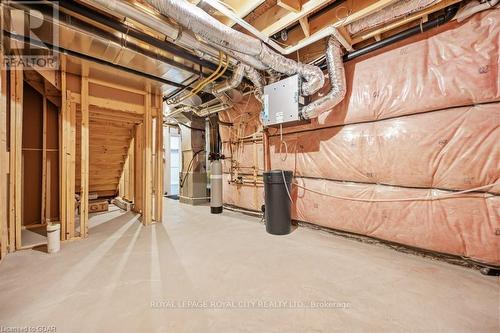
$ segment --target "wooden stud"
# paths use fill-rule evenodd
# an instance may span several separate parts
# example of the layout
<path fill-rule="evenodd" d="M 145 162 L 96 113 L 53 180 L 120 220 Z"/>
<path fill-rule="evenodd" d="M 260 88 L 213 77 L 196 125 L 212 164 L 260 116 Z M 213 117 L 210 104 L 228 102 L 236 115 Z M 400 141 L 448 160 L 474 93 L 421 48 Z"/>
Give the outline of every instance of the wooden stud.
<path fill-rule="evenodd" d="M 155 195 L 156 195 L 155 202 L 155 220 L 158 222 L 162 222 L 163 200 L 163 172 L 164 168 L 163 161 L 163 113 L 159 112 L 156 118 L 156 164 L 155 171 L 156 173 L 155 178 L 156 182 Z M 157 104 L 159 100 L 161 106 L 161 96 L 158 98 L 156 98 Z"/>
<path fill-rule="evenodd" d="M 91 83 L 99 85 L 116 89 L 125 91 L 136 94 L 145 95 L 147 94 L 147 92 L 143 90 L 135 89 L 121 85 L 93 78 L 89 78 L 89 83 Z"/>
<path fill-rule="evenodd" d="M 277 0 L 277 5 L 283 8 L 296 13 L 300 12 L 302 8 L 302 0 Z"/>
<path fill-rule="evenodd" d="M 147 93 L 145 101 L 145 110 L 143 124 L 144 122 L 144 159 L 143 166 L 144 170 L 143 191 L 143 204 L 144 204 L 142 216 L 144 225 L 148 225 L 152 223 L 152 160 L 152 128 L 151 105 L 151 88 L 148 83 L 147 89 Z"/>
<path fill-rule="evenodd" d="M 10 194 L 9 221 L 9 251 L 11 252 L 22 247 L 21 235 L 22 213 L 22 136 L 23 114 L 23 72 L 22 68 L 19 68 L 11 70 L 11 103 L 10 126 L 10 183 L 9 190 Z"/>
<path fill-rule="evenodd" d="M 299 22 L 302 29 L 304 33 L 305 37 L 309 37 L 310 35 L 310 31 L 309 22 L 307 17 L 302 17 L 304 18 L 299 19 Z"/>
<path fill-rule="evenodd" d="M 48 209 L 46 200 L 47 196 L 48 183 L 47 180 L 47 100 L 45 96 L 45 88 L 44 91 L 43 97 L 42 118 L 42 177 L 41 184 L 42 182 L 41 191 L 41 223 L 45 225 L 47 218 L 47 213 Z"/>
<path fill-rule="evenodd" d="M 128 154 L 129 168 L 129 194 L 127 198 L 128 201 L 134 202 L 135 190 L 135 156 L 134 152 L 135 146 L 135 140 L 136 139 L 132 138 L 129 148 Z"/>
<path fill-rule="evenodd" d="M 330 26 L 338 27 L 347 25 L 389 5 L 395 1 L 393 0 L 349 0 L 344 3 L 325 12 L 314 16 L 309 19 L 310 34 L 312 35 Z M 320 1 L 311 0 L 303 5 L 303 10 L 299 13 L 288 12 L 282 19 L 267 22 L 268 27 L 261 31 L 270 36 L 286 27 L 290 26 L 301 18 L 311 14 L 310 10 L 314 3 L 317 6 L 315 10 L 325 4 Z M 304 35 L 301 27 L 291 29 L 288 33 L 287 45 L 294 45 L 304 38 Z"/>
<path fill-rule="evenodd" d="M 66 66 L 66 57 L 61 54 L 61 71 L 60 69 L 61 77 L 61 105 L 59 115 L 59 146 L 60 150 L 59 157 L 59 172 L 60 176 L 59 189 L 59 204 L 60 212 L 59 212 L 61 227 L 61 240 L 66 240 L 66 207 L 67 201 L 65 200 L 66 196 L 67 168 L 66 158 L 67 150 L 67 139 L 66 141 L 67 134 L 66 125 L 68 112 L 67 109 L 68 106 L 66 89 L 67 85 Z"/>
<path fill-rule="evenodd" d="M 75 237 L 75 186 L 76 152 L 76 103 L 70 103 L 69 111 L 70 111 L 69 117 L 68 128 L 68 150 L 67 159 L 68 157 L 67 165 L 68 169 L 67 174 L 68 178 L 67 183 L 67 191 L 66 195 L 67 205 L 67 220 L 68 236 L 71 240 L 71 238 Z M 69 90 L 67 94 L 71 94 Z"/>
<path fill-rule="evenodd" d="M 7 197 L 8 193 L 7 182 L 7 176 L 9 165 L 8 166 L 9 161 L 7 149 L 7 69 L 0 69 L 0 259 L 3 259 L 7 253 L 8 249 L 8 209 L 7 204 L 8 202 Z M 3 63 L 3 53 L 0 52 L 0 63 Z"/>
<path fill-rule="evenodd" d="M 89 113 L 88 90 L 89 92 L 88 64 L 85 62 L 82 63 L 81 92 L 81 142 L 80 146 L 81 152 L 81 158 L 80 193 L 80 236 L 84 238 L 88 237 L 88 215 L 89 193 Z"/>
<path fill-rule="evenodd" d="M 344 41 L 340 40 L 340 41 L 347 51 L 351 52 L 355 50 L 354 49 L 353 46 L 352 48 L 353 42 L 350 35 L 345 26 L 339 26 L 337 29 L 341 36 L 342 38 L 343 36 Z M 347 42 L 347 46 L 346 44 Z"/>
<path fill-rule="evenodd" d="M 276 33 L 298 21 L 301 18 L 309 15 L 327 4 L 330 0 L 310 0 L 304 4 L 300 12 L 290 11 L 282 8 L 278 6 L 277 7 L 283 11 L 285 11 L 285 15 L 280 15 L 279 10 L 269 11 L 265 14 L 258 18 L 253 24 L 255 27 L 268 36 L 270 36 Z"/>
<path fill-rule="evenodd" d="M 143 123 L 136 125 L 135 129 L 134 144 L 135 142 L 134 149 L 135 172 L 134 179 L 135 180 L 134 187 L 134 211 L 142 214 L 143 210 L 143 179 L 144 169 L 143 165 L 144 157 L 144 138 L 143 140 L 144 132 L 144 124 Z"/>
<path fill-rule="evenodd" d="M 129 114 L 132 115 L 144 115 L 144 106 L 136 104 L 120 101 L 110 99 L 106 98 L 97 97 L 89 95 L 88 98 L 88 104 L 94 106 L 104 109 L 106 109 L 106 111 L 111 110 Z M 72 102 L 80 103 L 81 99 L 81 95 L 72 91 Z"/>

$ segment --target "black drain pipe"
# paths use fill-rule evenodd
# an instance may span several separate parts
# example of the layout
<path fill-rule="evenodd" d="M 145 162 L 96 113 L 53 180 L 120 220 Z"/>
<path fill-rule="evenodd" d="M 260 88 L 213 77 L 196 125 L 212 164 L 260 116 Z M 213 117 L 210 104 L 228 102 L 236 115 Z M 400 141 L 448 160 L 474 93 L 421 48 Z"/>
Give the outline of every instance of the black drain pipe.
<path fill-rule="evenodd" d="M 397 42 L 439 26 L 444 24 L 450 21 L 456 14 L 460 6 L 459 4 L 455 4 L 446 8 L 444 14 L 437 17 L 422 24 L 409 29 L 403 31 L 387 38 L 374 43 L 369 45 L 365 47 L 344 55 L 343 59 L 345 63 L 346 62 L 354 59 L 361 56 L 382 48 Z M 326 64 L 322 66 L 321 65 L 322 69 L 326 68 Z"/>

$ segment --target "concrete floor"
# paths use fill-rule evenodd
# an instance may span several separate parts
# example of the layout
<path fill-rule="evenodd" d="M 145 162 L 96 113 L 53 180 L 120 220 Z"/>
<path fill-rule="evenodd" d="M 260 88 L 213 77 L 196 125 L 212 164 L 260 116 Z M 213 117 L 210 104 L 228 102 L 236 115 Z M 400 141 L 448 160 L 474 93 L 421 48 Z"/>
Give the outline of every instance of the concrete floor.
<path fill-rule="evenodd" d="M 484 277 L 476 271 L 402 253 L 380 246 L 361 243 L 307 228 L 299 228 L 287 236 L 270 236 L 255 218 L 227 211 L 221 216 L 210 215 L 208 207 L 190 207 L 165 198 L 165 223 L 144 228 L 132 213 L 113 212 L 91 217 L 90 239 L 64 243 L 60 253 L 51 255 L 35 250 L 21 251 L 8 256 L 0 265 L 0 328 L 33 326 L 54 327 L 59 332 L 300 332 L 362 331 L 377 332 L 399 331 L 422 332 L 499 332 L 500 283 L 498 277 Z"/>

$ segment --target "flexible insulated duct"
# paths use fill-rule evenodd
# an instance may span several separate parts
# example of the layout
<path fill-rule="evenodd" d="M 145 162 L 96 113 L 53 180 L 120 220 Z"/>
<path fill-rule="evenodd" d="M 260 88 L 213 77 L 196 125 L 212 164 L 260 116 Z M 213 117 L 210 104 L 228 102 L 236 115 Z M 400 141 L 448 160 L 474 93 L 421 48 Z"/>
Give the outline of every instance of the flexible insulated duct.
<path fill-rule="evenodd" d="M 264 81 L 262 76 L 258 71 L 253 68 L 249 66 L 246 66 L 245 71 L 245 75 L 253 84 L 255 88 L 254 94 L 258 101 L 262 103 L 263 99 L 263 89 Z"/>
<path fill-rule="evenodd" d="M 232 77 L 221 83 L 217 85 L 211 90 L 214 95 L 218 95 L 228 90 L 236 88 L 240 85 L 243 79 L 245 72 L 245 65 L 240 63 L 234 71 Z"/>
<path fill-rule="evenodd" d="M 301 117 L 305 119 L 315 118 L 316 117 L 323 112 L 328 111 L 344 99 L 346 92 L 346 84 L 345 71 L 343 63 L 341 47 L 339 42 L 333 36 L 329 38 L 327 48 L 326 55 L 327 65 L 331 88 L 327 95 L 309 104 L 302 109 L 301 113 Z"/>
<path fill-rule="evenodd" d="M 184 0 L 145 0 L 164 15 L 173 19 L 185 28 L 193 32 L 209 42 L 234 51 L 252 56 L 265 65 L 278 72 L 288 75 L 299 74 L 304 80 L 302 87 L 302 95 L 312 95 L 324 85 L 324 80 L 323 73 L 318 67 L 306 64 L 299 63 L 274 52 L 260 40 L 237 31 L 225 25 L 214 18 L 200 8 Z"/>

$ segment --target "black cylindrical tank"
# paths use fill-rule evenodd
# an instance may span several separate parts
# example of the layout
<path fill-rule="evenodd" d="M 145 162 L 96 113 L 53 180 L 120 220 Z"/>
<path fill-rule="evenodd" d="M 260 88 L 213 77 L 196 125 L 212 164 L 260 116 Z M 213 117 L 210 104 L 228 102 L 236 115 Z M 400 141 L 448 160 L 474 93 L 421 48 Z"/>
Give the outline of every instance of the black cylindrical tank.
<path fill-rule="evenodd" d="M 266 231 L 271 234 L 276 235 L 285 235 L 290 233 L 291 229 L 291 201 L 289 195 L 291 195 L 292 171 L 282 170 L 271 170 L 263 174 L 265 197 L 265 211 Z"/>

